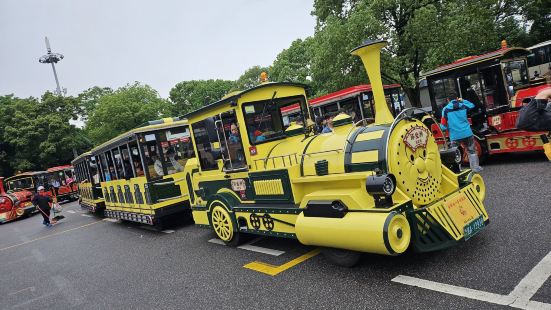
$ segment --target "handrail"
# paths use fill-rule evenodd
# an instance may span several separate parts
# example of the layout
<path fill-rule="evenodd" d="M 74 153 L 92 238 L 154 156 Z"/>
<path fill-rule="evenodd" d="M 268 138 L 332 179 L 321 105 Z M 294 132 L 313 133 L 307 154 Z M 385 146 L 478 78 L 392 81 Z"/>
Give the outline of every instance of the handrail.
<path fill-rule="evenodd" d="M 179 195 L 179 196 L 172 197 L 160 199 L 157 200 L 157 202 L 163 202 L 169 200 L 181 198 L 183 197 L 183 195 Z"/>
<path fill-rule="evenodd" d="M 291 153 L 293 154 L 289 154 L 274 156 L 256 159 L 254 161 L 256 170 L 258 167 L 257 162 L 259 161 L 263 161 L 264 165 L 264 169 L 266 169 L 267 162 L 272 159 L 272 164 L 273 164 L 275 168 L 275 159 L 276 159 L 280 158 L 284 160 L 282 162 L 284 167 L 286 167 L 286 163 L 285 158 L 289 158 L 290 165 L 292 165 L 292 160 L 294 156 L 295 162 L 295 164 L 298 164 L 297 153 Z"/>
<path fill-rule="evenodd" d="M 334 149 L 332 150 L 328 150 L 316 152 L 308 153 L 301 154 L 301 156 L 308 156 L 312 155 L 325 153 L 334 152 L 339 153 L 344 151 L 341 149 Z"/>
<path fill-rule="evenodd" d="M 180 179 L 176 179 L 171 181 L 164 182 L 152 183 L 152 185 L 157 186 L 173 184 L 177 182 L 183 181 L 186 179 L 184 178 L 178 178 Z"/>

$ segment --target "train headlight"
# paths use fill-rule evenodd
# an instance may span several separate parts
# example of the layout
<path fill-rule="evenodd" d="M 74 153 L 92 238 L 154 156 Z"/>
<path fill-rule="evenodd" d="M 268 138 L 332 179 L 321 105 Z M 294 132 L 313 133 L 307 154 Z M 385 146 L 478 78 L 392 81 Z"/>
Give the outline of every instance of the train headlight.
<path fill-rule="evenodd" d="M 460 164 L 462 160 L 462 155 L 458 147 L 451 147 L 445 150 L 440 150 L 440 154 L 441 160 L 444 165 L 450 169 L 455 172 L 459 172 L 460 170 Z"/>
<path fill-rule="evenodd" d="M 366 180 L 366 190 L 374 199 L 376 207 L 385 208 L 393 205 L 392 196 L 396 189 L 396 181 L 395 177 L 391 174 L 382 174 L 376 175 L 368 176 Z"/>
<path fill-rule="evenodd" d="M 384 174 L 380 175 L 376 175 L 368 176 L 366 182 L 366 189 L 369 194 L 373 196 L 380 195 L 391 196 L 394 192 L 396 188 L 396 184 L 394 176 L 391 174 Z"/>

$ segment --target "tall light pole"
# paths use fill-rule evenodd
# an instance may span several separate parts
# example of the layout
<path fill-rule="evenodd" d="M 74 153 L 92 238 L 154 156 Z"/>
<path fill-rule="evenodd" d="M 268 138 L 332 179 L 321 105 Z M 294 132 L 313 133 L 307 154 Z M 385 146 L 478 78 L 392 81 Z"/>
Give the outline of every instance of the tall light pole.
<path fill-rule="evenodd" d="M 57 87 L 56 90 L 56 94 L 60 96 L 62 95 L 62 92 L 57 74 L 55 67 L 55 64 L 64 58 L 63 54 L 57 53 L 52 53 L 51 50 L 48 38 L 46 37 L 45 36 L 45 41 L 47 50 L 47 54 L 40 57 L 39 60 L 40 63 L 50 63 L 52 67 Z"/>

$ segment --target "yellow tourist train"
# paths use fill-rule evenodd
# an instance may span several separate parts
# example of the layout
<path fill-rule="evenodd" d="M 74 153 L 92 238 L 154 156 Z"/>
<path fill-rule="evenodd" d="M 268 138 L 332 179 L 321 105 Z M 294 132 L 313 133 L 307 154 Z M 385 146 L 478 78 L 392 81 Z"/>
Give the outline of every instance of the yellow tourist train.
<path fill-rule="evenodd" d="M 191 143 L 189 127 L 186 120 L 180 120 L 176 118 L 167 118 L 161 120 L 149 122 L 149 125 L 135 129 L 120 135 L 100 145 L 87 154 L 82 155 L 73 161 L 77 168 L 77 175 L 80 182 L 79 190 L 82 194 L 81 205 L 93 211 L 102 205 L 106 205 L 103 214 L 107 217 L 162 227 L 164 220 L 174 216 L 190 212 L 189 203 L 188 186 L 185 182 L 180 184 L 184 177 L 184 168 L 189 160 L 195 157 Z"/>
<path fill-rule="evenodd" d="M 104 214 L 109 217 L 160 226 L 164 219 L 182 213 L 191 212 L 196 225 L 212 228 L 217 236 L 228 245 L 238 245 L 244 234 L 252 234 L 296 239 L 302 244 L 321 247 L 329 261 L 346 266 L 353 266 L 363 252 L 397 256 L 410 248 L 420 252 L 439 250 L 466 241 L 485 227 L 490 221 L 483 203 L 486 189 L 482 177 L 468 169 L 460 171 L 460 151 L 445 145 L 439 148 L 431 131 L 423 123 L 414 109 L 405 109 L 394 118 L 387 107 L 380 72 L 380 52 L 386 41 L 367 41 L 351 53 L 362 58 L 373 89 L 375 118 L 352 123 L 351 117 L 343 113 L 332 119 L 333 129 L 327 133 L 317 133 L 306 97 L 305 85 L 285 82 L 264 82 L 253 88 L 228 94 L 224 98 L 179 118 L 159 120 L 123 134 L 76 158 L 73 162 L 80 185 L 81 205 L 94 211 L 105 206 Z M 298 106 L 300 111 L 292 122 L 283 112 Z"/>
<path fill-rule="evenodd" d="M 469 170 L 460 171 L 454 168 L 460 159 L 456 149 L 445 148 L 440 151 L 430 130 L 408 109 L 393 118 L 386 104 L 380 73 L 380 50 L 387 43 L 383 41 L 367 41 L 352 53 L 361 57 L 371 82 L 375 99 L 375 122 L 366 126 L 355 126 L 348 115 L 341 114 L 334 118 L 332 133 L 315 134 L 303 84 L 266 82 L 247 90 L 229 94 L 222 99 L 184 116 L 189 122 L 197 161 L 184 167 L 185 176 L 174 182 L 184 189 L 190 183 L 189 198 L 195 224 L 211 227 L 219 238 L 229 245 L 237 245 L 243 233 L 296 239 L 302 244 L 321 247 L 329 260 L 342 265 L 354 265 L 362 252 L 395 255 L 403 253 L 411 246 L 418 251 L 431 251 L 448 247 L 467 240 L 488 224 L 488 215 L 483 205 L 485 186 L 481 176 Z M 290 124 L 282 116 L 282 109 L 299 104 L 302 116 Z"/>

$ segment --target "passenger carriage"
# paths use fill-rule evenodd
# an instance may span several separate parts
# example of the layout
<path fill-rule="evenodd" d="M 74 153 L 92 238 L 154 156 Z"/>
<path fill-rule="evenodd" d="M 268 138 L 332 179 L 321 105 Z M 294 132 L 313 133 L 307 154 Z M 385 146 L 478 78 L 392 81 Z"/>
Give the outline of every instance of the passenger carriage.
<path fill-rule="evenodd" d="M 73 201 L 78 199 L 78 187 L 75 181 L 75 174 L 73 166 L 69 165 L 60 166 L 49 168 L 45 171 L 47 172 L 46 177 L 47 181 L 51 186 L 50 190 L 52 194 L 52 196 L 56 197 L 58 201 Z M 60 186 L 56 188 L 53 185 L 55 181 Z"/>
<path fill-rule="evenodd" d="M 250 89 L 232 94 L 185 116 L 189 120 L 197 159 L 197 167 L 187 164 L 184 179 L 175 182 L 183 186 L 190 184 L 190 203 L 196 224 L 212 228 L 220 239 L 230 245 L 238 244 L 243 233 L 296 239 L 303 244 L 323 247 L 328 258 L 339 264 L 352 265 L 357 261 L 361 252 L 395 255 L 405 252 L 410 246 L 421 252 L 442 249 L 468 240 L 488 223 L 488 215 L 483 205 L 485 187 L 481 176 L 469 170 L 460 171 L 448 169 L 460 160 L 454 148 L 440 151 L 430 130 L 406 110 L 394 119 L 387 106 L 380 76 L 379 53 L 385 41 L 367 42 L 353 52 L 363 60 L 372 83 L 376 114 L 373 124 L 354 128 L 350 116 L 342 114 L 335 117 L 333 133 L 315 134 L 310 117 L 304 85 L 292 83 L 264 83 Z M 284 116 L 291 106 L 300 106 L 299 120 L 284 122 Z"/>
<path fill-rule="evenodd" d="M 131 130 L 93 149 L 90 155 L 90 159 L 95 158 L 97 167 L 96 174 L 89 176 L 92 181 L 90 185 L 86 184 L 83 188 L 93 187 L 98 180 L 104 199 L 105 207 L 104 216 L 151 225 L 162 226 L 164 219 L 181 214 L 190 213 L 187 183 L 178 183 L 186 180 L 183 171 L 188 161 L 194 160 L 195 156 L 191 144 L 189 127 L 186 120 L 180 120 L 176 118 L 167 118 L 162 120 L 150 122 L 147 126 Z"/>
<path fill-rule="evenodd" d="M 517 129 L 516 124 L 523 103 L 532 98 L 542 89 L 548 87 L 544 79 L 530 80 L 527 64 L 527 56 L 531 53 L 528 49 L 516 47 L 508 47 L 504 41 L 501 49 L 486 54 L 466 57 L 424 73 L 428 86 L 432 108 L 438 115 L 446 102 L 447 95 L 453 92 L 474 103 L 476 107 L 469 115 L 475 137 L 475 145 L 479 157 L 494 154 L 542 150 L 544 142 L 540 136 L 546 132 L 529 132 Z M 436 125 L 432 125 L 433 134 L 443 143 L 443 137 Z M 465 161 L 467 161 L 467 152 L 463 152 Z M 428 125 L 433 122 L 429 120 Z"/>
<path fill-rule="evenodd" d="M 105 202 L 100 182 L 99 166 L 98 161 L 96 156 L 92 156 L 91 152 L 86 152 L 73 159 L 72 164 L 74 167 L 76 182 L 78 190 L 80 207 L 94 213 L 96 212 L 102 214 L 105 208 Z"/>

